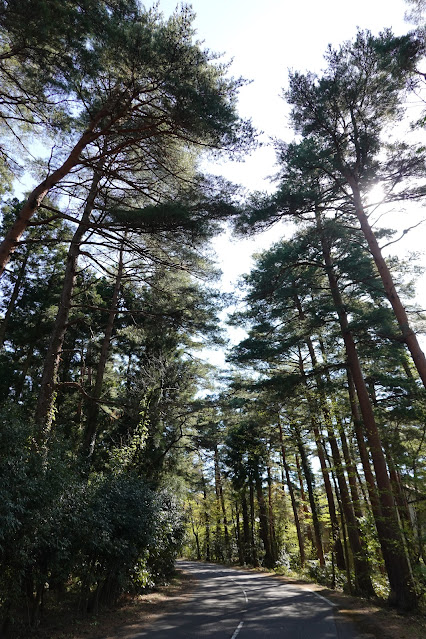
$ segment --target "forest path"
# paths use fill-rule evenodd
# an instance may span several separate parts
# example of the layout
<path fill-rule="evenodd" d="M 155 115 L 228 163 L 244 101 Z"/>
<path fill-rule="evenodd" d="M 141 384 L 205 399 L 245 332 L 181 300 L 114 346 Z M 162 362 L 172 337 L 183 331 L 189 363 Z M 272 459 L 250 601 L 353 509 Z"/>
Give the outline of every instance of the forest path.
<path fill-rule="evenodd" d="M 334 615 L 334 605 L 323 597 L 301 585 L 285 583 L 266 574 L 236 569 L 215 564 L 185 561 L 178 561 L 178 567 L 191 575 L 198 582 L 190 601 L 179 606 L 175 612 L 164 615 L 131 637 L 137 639 L 148 637 L 152 639 L 261 639 L 361 639 L 360 635 L 350 623 Z"/>

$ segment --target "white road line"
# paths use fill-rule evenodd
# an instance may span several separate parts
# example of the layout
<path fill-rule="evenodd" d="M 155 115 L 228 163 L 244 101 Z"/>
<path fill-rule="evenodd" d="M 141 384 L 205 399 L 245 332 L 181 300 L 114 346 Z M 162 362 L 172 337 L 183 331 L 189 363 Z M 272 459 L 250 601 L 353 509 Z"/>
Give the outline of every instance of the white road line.
<path fill-rule="evenodd" d="M 231 638 L 232 639 L 236 639 L 242 627 L 244 622 L 242 621 L 241 621 L 236 629 L 233 634 Z"/>
<path fill-rule="evenodd" d="M 310 590 L 308 591 L 312 593 L 315 595 L 332 607 L 336 608 L 338 606 L 326 598 L 319 594 L 315 591 Z"/>
<path fill-rule="evenodd" d="M 248 597 L 246 591 L 241 587 L 236 579 L 232 577 L 229 578 L 236 583 L 239 588 L 243 591 L 245 598 L 247 604 L 248 602 Z"/>

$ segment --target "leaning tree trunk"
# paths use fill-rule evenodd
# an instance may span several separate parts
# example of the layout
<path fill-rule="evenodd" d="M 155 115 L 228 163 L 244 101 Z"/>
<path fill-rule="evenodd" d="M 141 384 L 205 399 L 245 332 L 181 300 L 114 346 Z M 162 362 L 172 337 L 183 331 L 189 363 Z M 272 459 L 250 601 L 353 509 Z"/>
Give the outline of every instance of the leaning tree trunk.
<path fill-rule="evenodd" d="M 71 304 L 73 290 L 75 285 L 78 259 L 80 252 L 81 241 L 90 224 L 90 218 L 98 191 L 101 174 L 96 170 L 93 175 L 92 182 L 81 220 L 72 238 L 68 253 L 62 292 L 50 342 L 44 365 L 35 417 L 38 428 L 38 442 L 43 443 L 52 428 L 55 391 L 62 347 L 64 341 Z"/>
<path fill-rule="evenodd" d="M 405 309 L 399 297 L 389 268 L 383 256 L 376 238 L 370 225 L 362 203 L 359 185 L 353 177 L 349 177 L 348 182 L 351 188 L 353 195 L 356 214 L 379 273 L 380 274 L 387 297 L 393 309 L 405 342 L 411 354 L 414 363 L 425 388 L 426 388 L 426 358 L 420 346 L 415 333 L 409 324 L 409 320 Z"/>
<path fill-rule="evenodd" d="M 100 356 L 97 368 L 95 384 L 90 397 L 87 413 L 87 423 L 84 444 L 84 449 L 87 453 L 89 459 L 92 457 L 95 444 L 98 425 L 99 413 L 99 401 L 101 397 L 105 371 L 110 348 L 115 319 L 118 311 L 118 305 L 123 273 L 123 245 L 119 253 L 119 258 L 111 305 L 102 343 Z"/>
<path fill-rule="evenodd" d="M 355 516 L 359 519 L 363 516 L 360 497 L 357 484 L 357 475 L 356 468 L 351 456 L 345 430 L 342 421 L 339 420 L 338 425 L 339 433 L 343 455 L 345 461 L 349 484 Z"/>
<path fill-rule="evenodd" d="M 22 207 L 16 220 L 0 244 L 0 276 L 1 276 L 12 254 L 16 249 L 22 236 L 26 230 L 31 219 L 42 203 L 47 194 L 65 177 L 77 166 L 82 163 L 82 153 L 89 145 L 99 139 L 106 132 L 104 127 L 97 128 L 100 122 L 108 116 L 112 109 L 119 108 L 120 113 L 124 113 L 129 105 L 129 99 L 117 94 L 100 109 L 93 117 L 77 142 L 62 165 L 45 178 L 30 194 Z M 116 119 L 111 119 L 107 128 L 115 123 Z"/>
<path fill-rule="evenodd" d="M 347 363 L 352 375 L 371 452 L 376 478 L 384 526 L 382 531 L 385 535 L 381 540 L 382 548 L 386 549 L 384 555 L 391 591 L 389 599 L 390 603 L 401 609 L 408 610 L 416 608 L 418 603 L 415 587 L 406 553 L 394 503 L 394 498 L 383 451 L 379 432 L 365 382 L 352 333 L 349 326 L 346 310 L 342 300 L 335 273 L 328 242 L 323 231 L 319 209 L 316 213 L 317 228 L 319 233 L 325 265 L 331 293 L 338 317 L 346 352 Z"/>

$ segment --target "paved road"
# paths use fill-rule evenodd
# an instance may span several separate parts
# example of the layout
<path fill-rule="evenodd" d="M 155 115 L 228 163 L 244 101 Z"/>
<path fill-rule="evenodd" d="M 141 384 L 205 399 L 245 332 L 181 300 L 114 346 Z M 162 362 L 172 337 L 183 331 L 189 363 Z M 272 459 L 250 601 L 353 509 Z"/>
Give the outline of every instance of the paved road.
<path fill-rule="evenodd" d="M 147 638 L 152 639 L 264 639 L 361 639 L 351 624 L 335 619 L 333 605 L 324 598 L 297 585 L 283 583 L 276 579 L 258 573 L 242 571 L 214 564 L 180 561 L 178 567 L 192 574 L 198 580 L 198 584 L 189 602 L 178 606 L 176 612 L 170 613 L 158 619 L 149 627 L 133 636 L 137 639 Z"/>

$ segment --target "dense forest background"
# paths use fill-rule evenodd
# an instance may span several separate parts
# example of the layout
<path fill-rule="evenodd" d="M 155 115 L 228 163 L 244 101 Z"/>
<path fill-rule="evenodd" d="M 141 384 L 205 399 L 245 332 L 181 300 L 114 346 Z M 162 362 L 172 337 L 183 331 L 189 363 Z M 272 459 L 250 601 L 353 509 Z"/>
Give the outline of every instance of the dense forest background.
<path fill-rule="evenodd" d="M 295 134 L 293 143 L 274 142 L 279 169 L 271 193 L 251 193 L 201 168 L 223 156 L 242 158 L 258 144 L 255 130 L 237 112 L 238 91 L 246 81 L 232 78 L 229 67 L 196 41 L 191 7 L 181 7 L 169 19 L 130 0 L 12 0 L 0 2 L 0 181 L 1 193 L 0 400 L 2 404 L 0 438 L 0 600 L 4 634 L 17 623 L 37 627 L 52 604 L 68 600 L 82 614 L 113 603 L 125 592 L 139 593 L 169 579 L 177 555 L 299 573 L 363 597 L 383 597 L 401 611 L 424 607 L 426 587 L 426 395 L 426 361 L 416 335 L 424 329 L 424 315 L 410 303 L 419 266 L 414 261 L 383 257 L 382 250 L 398 239 L 394 231 L 373 229 L 370 216 L 380 206 L 422 206 L 426 190 L 425 114 L 421 105 L 411 126 L 414 142 L 399 139 L 398 132 L 410 100 L 423 101 L 425 37 L 422 2 L 411 2 L 418 27 L 403 37 L 359 31 L 352 40 L 326 52 L 323 74 L 291 72 L 286 97 Z M 217 371 L 199 356 L 202 349 L 225 347 L 226 335 L 217 316 L 231 300 L 220 293 L 208 243 L 227 223 L 240 238 L 286 222 L 291 233 L 262 253 L 240 287 L 245 303 L 229 322 L 246 330 L 246 338 L 229 350 L 227 371 Z M 16 178 L 33 186 L 23 197 L 17 197 Z M 412 226 L 408 215 L 403 235 Z"/>

